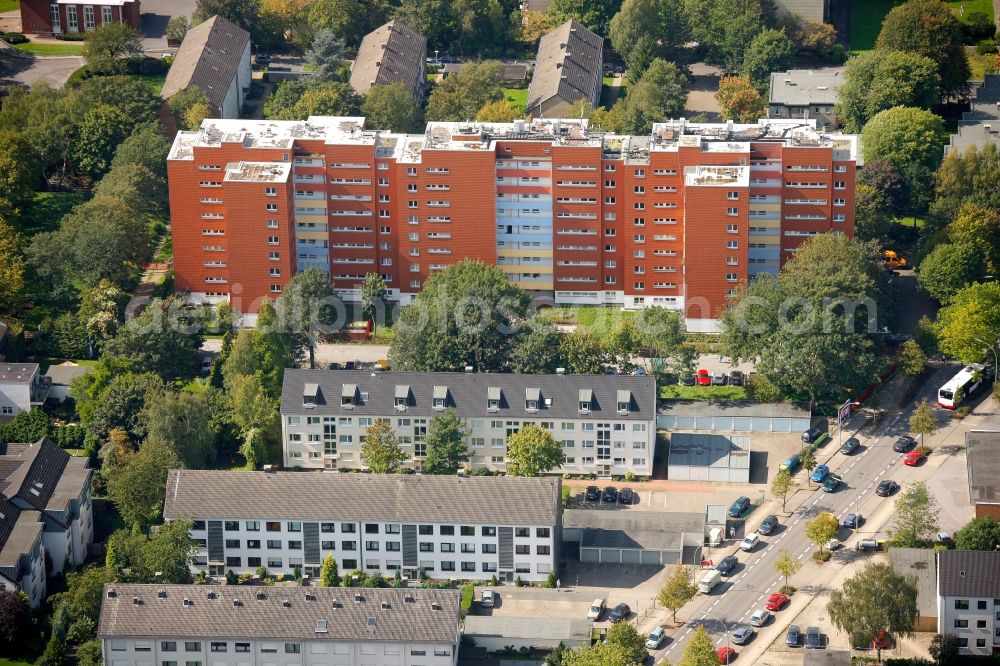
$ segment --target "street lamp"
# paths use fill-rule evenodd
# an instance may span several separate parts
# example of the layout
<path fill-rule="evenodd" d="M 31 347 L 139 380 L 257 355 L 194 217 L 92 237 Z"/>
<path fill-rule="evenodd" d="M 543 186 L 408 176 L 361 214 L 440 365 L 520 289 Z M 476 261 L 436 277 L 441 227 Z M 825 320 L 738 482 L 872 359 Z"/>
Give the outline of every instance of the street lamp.
<path fill-rule="evenodd" d="M 1000 358 L 994 345 L 992 344 L 987 344 L 984 340 L 977 338 L 972 338 L 976 341 L 987 346 L 991 350 L 993 354 L 995 359 L 994 372 L 1000 371 Z"/>
<path fill-rule="evenodd" d="M 728 656 L 729 648 L 731 647 L 729 633 L 729 628 L 725 621 L 721 620 L 716 616 L 708 612 L 704 611 L 702 613 L 703 616 L 716 622 L 722 626 L 724 635 L 726 640 L 727 656 Z M 728 657 L 727 661 L 728 664 Z"/>

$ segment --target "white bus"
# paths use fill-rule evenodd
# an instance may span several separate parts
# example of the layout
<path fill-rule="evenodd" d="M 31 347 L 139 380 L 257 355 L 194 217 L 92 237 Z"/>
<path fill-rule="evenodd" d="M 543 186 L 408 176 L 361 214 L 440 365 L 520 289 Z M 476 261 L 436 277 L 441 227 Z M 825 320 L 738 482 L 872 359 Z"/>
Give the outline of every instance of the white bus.
<path fill-rule="evenodd" d="M 968 397 L 977 391 L 980 387 L 987 374 L 985 365 L 973 363 L 966 366 L 938 390 L 938 405 L 945 408 L 954 409 Z"/>

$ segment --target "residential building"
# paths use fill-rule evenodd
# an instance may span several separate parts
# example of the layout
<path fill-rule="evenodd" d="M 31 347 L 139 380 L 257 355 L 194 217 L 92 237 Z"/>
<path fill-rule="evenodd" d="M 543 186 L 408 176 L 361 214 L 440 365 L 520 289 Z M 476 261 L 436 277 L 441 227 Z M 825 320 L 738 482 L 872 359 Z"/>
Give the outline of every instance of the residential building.
<path fill-rule="evenodd" d="M 47 399 L 51 383 L 49 379 L 42 376 L 39 371 L 39 365 L 35 363 L 0 363 L 0 423 L 4 423 L 10 420 L 19 412 L 43 405 Z"/>
<path fill-rule="evenodd" d="M 176 94 L 191 87 L 197 87 L 205 94 L 217 115 L 222 118 L 238 118 L 246 95 L 251 87 L 251 52 L 250 33 L 220 15 L 212 17 L 188 30 L 169 70 L 160 94 L 164 100 L 168 100 Z"/>
<path fill-rule="evenodd" d="M 53 365 L 50 365 L 44 376 L 48 378 L 51 383 L 48 399 L 60 403 L 71 397 L 71 384 L 77 379 L 87 374 L 93 370 L 93 366 L 82 365 L 69 361 Z"/>
<path fill-rule="evenodd" d="M 98 26 L 118 22 L 123 22 L 136 29 L 140 29 L 140 0 L 97 0 L 93 2 L 81 3 L 74 0 L 21 0 L 20 5 L 22 32 L 39 35 L 58 35 L 90 32 Z"/>
<path fill-rule="evenodd" d="M 373 86 L 401 82 L 416 100 L 422 99 L 426 84 L 427 41 L 425 37 L 398 20 L 392 20 L 367 35 L 363 38 L 351 68 L 350 84 L 359 95 L 366 95 Z"/>
<path fill-rule="evenodd" d="M 898 575 L 915 577 L 917 584 L 917 604 L 918 616 L 914 624 L 914 630 L 922 632 L 936 632 L 938 626 L 937 603 L 937 563 L 935 550 L 922 548 L 903 548 L 892 546 L 888 552 L 888 563 Z"/>
<path fill-rule="evenodd" d="M 560 534 L 560 480 L 556 478 L 474 477 L 368 474 L 336 474 L 320 472 L 251 472 L 184 470 L 169 471 L 164 514 L 165 520 L 193 519 L 192 536 L 198 545 L 191 562 L 192 571 L 253 573 L 261 566 L 271 572 L 289 574 L 298 568 L 307 576 L 319 577 L 323 559 L 332 554 L 342 575 L 357 569 L 417 579 L 422 573 L 432 578 L 485 580 L 495 576 L 503 580 L 544 581 L 555 568 Z"/>
<path fill-rule="evenodd" d="M 38 511 L 23 510 L 7 499 L 0 497 L 0 587 L 14 592 L 23 591 L 27 597 L 31 606 L 37 608 L 46 597 L 46 582 L 45 549 L 42 537 L 45 526 Z"/>
<path fill-rule="evenodd" d="M 966 433 L 967 462 L 969 493 L 970 501 L 974 505 L 976 517 L 989 517 L 1000 521 L 1000 431 L 971 430 Z"/>
<path fill-rule="evenodd" d="M 818 127 L 832 129 L 841 126 L 841 119 L 834 113 L 838 92 L 844 81 L 842 69 L 815 72 L 810 70 L 791 70 L 783 72 L 772 72 L 770 80 L 769 118 L 786 119 L 808 119 L 815 120 Z"/>
<path fill-rule="evenodd" d="M 982 83 L 975 83 L 969 111 L 963 112 L 962 117 L 958 122 L 958 131 L 950 136 L 948 145 L 944 148 L 946 154 L 953 150 L 963 153 L 972 147 L 982 150 L 985 146 L 991 144 L 1000 148 L 1000 74 L 986 74 Z"/>
<path fill-rule="evenodd" d="M 75 567 L 84 564 L 93 538 L 93 522 L 90 483 L 92 474 L 87 458 L 72 456 L 48 439 L 43 439 L 35 443 L 16 443 L 0 444 L 0 497 L 22 511 L 22 515 L 37 513 L 37 520 L 44 526 L 43 543 L 48 561 L 45 568 L 53 573 L 62 572 L 66 563 Z"/>
<path fill-rule="evenodd" d="M 554 303 L 670 308 L 684 313 L 689 331 L 717 331 L 717 317 L 739 285 L 761 273 L 773 273 L 812 235 L 831 232 L 853 236 L 855 173 L 859 152 L 858 136 L 823 134 L 812 120 L 762 120 L 754 124 L 657 122 L 648 136 L 620 136 L 591 131 L 586 120 L 537 120 L 508 123 L 429 123 L 423 135 L 402 135 L 364 129 L 363 118 L 312 117 L 305 121 L 206 120 L 199 131 L 177 133 L 168 161 L 176 285 L 196 301 L 227 301 L 252 324 L 262 300 L 278 296 L 293 273 L 314 266 L 328 274 L 335 289 L 347 300 L 358 300 L 365 274 L 376 271 L 386 280 L 390 298 L 409 303 L 430 275 L 466 258 L 499 266 L 516 285 Z"/>
<path fill-rule="evenodd" d="M 943 550 L 938 553 L 938 633 L 955 635 L 959 641 L 959 654 L 976 655 L 991 655 L 1000 648 L 1000 551 L 973 551 Z"/>
<path fill-rule="evenodd" d="M 655 378 L 648 376 L 500 374 L 482 373 L 341 371 L 289 369 L 284 374 L 281 407 L 284 466 L 324 469 L 365 469 L 359 454 L 366 430 L 375 420 L 388 420 L 409 458 L 406 464 L 418 472 L 427 452 L 425 437 L 431 419 L 451 408 L 468 428 L 469 468 L 505 471 L 507 467 L 506 439 L 529 422 L 548 429 L 563 446 L 564 464 L 552 473 L 594 473 L 604 477 L 630 472 L 638 476 L 651 476 L 655 434 Z"/>
<path fill-rule="evenodd" d="M 461 619 L 458 590 L 232 586 L 205 585 L 109 584 L 104 587 L 97 637 L 102 643 L 104 663 L 114 666 L 184 665 L 191 666 L 236 666 L 253 664 L 283 666 L 419 666 L 452 666 L 456 665 Z"/>
<path fill-rule="evenodd" d="M 796 16 L 804 21 L 821 23 L 830 21 L 830 0 L 776 0 L 776 5 L 779 12 Z"/>
<path fill-rule="evenodd" d="M 603 81 L 603 39 L 583 25 L 574 20 L 569 20 L 544 35 L 540 40 L 532 79 L 529 87 L 525 113 L 538 118 L 564 118 L 574 105 L 584 99 L 590 108 L 595 108 L 599 102 Z"/>

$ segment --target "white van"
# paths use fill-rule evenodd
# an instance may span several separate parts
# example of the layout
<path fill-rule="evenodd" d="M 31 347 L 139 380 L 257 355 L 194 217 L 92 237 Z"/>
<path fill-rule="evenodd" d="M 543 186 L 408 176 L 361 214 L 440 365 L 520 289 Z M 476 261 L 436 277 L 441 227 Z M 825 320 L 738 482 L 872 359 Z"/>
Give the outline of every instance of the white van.
<path fill-rule="evenodd" d="M 757 531 L 747 534 L 740 544 L 740 549 L 746 552 L 752 551 L 760 541 Z"/>
<path fill-rule="evenodd" d="M 587 614 L 587 618 L 593 620 L 599 620 L 606 606 L 605 600 L 601 598 L 594 600 Z"/>
<path fill-rule="evenodd" d="M 705 574 L 705 575 L 698 584 L 698 589 L 701 593 L 708 594 L 721 582 L 721 573 L 716 570 L 712 570 Z"/>

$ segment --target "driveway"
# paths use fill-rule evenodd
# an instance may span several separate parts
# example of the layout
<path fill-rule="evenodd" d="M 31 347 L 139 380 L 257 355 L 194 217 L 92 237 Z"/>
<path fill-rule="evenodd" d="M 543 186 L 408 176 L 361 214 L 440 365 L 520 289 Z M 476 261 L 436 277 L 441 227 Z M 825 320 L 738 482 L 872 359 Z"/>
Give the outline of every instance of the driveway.
<path fill-rule="evenodd" d="M 702 63 L 694 63 L 691 68 L 694 79 L 690 86 L 685 108 L 692 115 L 705 114 L 709 121 L 719 121 L 721 109 L 715 99 L 715 94 L 718 90 L 721 73 L 720 68 Z"/>
<path fill-rule="evenodd" d="M 141 25 L 141 30 L 144 36 L 143 43 L 144 50 L 148 52 L 164 52 L 172 49 L 168 47 L 165 33 L 168 20 L 175 16 L 190 16 L 194 13 L 196 6 L 196 0 L 143 0 L 142 4 Z"/>
<path fill-rule="evenodd" d="M 4 44 L 0 47 L 0 82 L 14 82 L 29 86 L 42 81 L 54 89 L 63 87 L 67 79 L 75 70 L 84 65 L 84 58 L 80 56 L 40 57 L 31 54 L 19 51 Z"/>

